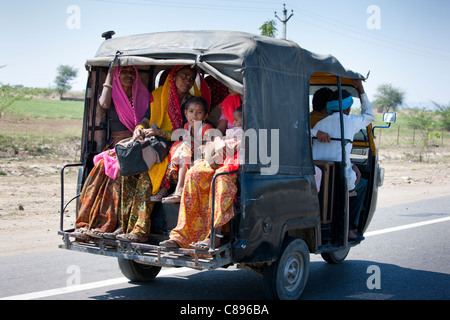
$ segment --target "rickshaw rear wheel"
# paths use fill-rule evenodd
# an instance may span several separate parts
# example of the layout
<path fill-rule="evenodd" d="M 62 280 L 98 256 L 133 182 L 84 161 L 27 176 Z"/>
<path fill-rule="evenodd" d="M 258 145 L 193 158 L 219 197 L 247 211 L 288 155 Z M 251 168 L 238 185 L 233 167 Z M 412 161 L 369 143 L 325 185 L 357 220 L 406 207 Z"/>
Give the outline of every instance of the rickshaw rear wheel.
<path fill-rule="evenodd" d="M 130 259 L 118 258 L 119 267 L 121 271 L 125 277 L 132 281 L 141 282 L 147 282 L 153 280 L 159 273 L 162 267 L 143 264 Z"/>
<path fill-rule="evenodd" d="M 299 299 L 306 285 L 309 273 L 309 265 L 310 261 L 309 250 L 306 244 L 303 240 L 295 238 L 288 238 L 284 243 L 281 250 L 279 258 L 273 263 L 265 269 L 263 276 L 264 290 L 267 298 L 279 300 L 295 300 Z"/>
<path fill-rule="evenodd" d="M 348 248 L 343 249 L 326 252 L 321 253 L 322 258 L 327 262 L 331 264 L 338 264 L 344 261 L 348 254 L 350 250 L 350 247 L 346 247 Z"/>

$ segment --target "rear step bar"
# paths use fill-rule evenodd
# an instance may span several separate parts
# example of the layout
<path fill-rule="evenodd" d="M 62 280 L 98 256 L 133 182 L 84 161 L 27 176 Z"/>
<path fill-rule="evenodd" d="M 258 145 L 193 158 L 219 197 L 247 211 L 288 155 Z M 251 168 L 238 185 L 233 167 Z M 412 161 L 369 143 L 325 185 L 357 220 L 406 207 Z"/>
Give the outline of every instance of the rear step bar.
<path fill-rule="evenodd" d="M 127 242 L 123 241 L 106 239 L 97 239 L 81 234 L 72 232 L 75 230 L 70 230 L 66 231 L 58 231 L 58 234 L 63 236 L 64 244 L 60 244 L 58 248 L 76 251 L 133 260 L 140 263 L 164 267 L 187 267 L 202 270 L 209 270 L 214 269 L 231 264 L 231 245 L 227 244 L 214 250 L 206 251 L 201 251 L 192 249 L 174 248 L 169 248 L 148 244 Z"/>

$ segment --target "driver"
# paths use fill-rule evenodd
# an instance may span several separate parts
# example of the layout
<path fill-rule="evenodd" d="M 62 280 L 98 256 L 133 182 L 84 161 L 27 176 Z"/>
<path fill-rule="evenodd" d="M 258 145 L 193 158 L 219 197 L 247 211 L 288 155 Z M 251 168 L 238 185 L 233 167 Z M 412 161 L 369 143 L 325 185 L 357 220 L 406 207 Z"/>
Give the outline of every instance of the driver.
<path fill-rule="evenodd" d="M 364 238 L 357 233 L 357 225 L 367 189 L 367 180 L 361 177 L 359 170 L 356 165 L 352 166 L 350 159 L 350 153 L 352 148 L 352 144 L 348 143 L 345 148 L 346 175 L 349 191 L 355 190 L 358 196 L 350 198 L 349 211 L 349 240 L 356 241 L 360 241 Z M 353 81 L 360 94 L 361 102 L 361 115 L 350 114 L 350 110 L 353 103 L 353 99 L 350 93 L 342 89 L 342 104 L 344 116 L 343 120 L 345 139 L 352 141 L 355 134 L 367 126 L 375 120 L 373 113 L 373 107 L 366 94 L 360 78 Z M 314 129 L 320 130 L 328 132 L 331 137 L 340 139 L 341 134 L 339 108 L 339 91 L 334 91 L 327 104 L 327 108 L 328 116 L 321 120 L 315 125 Z M 332 141 L 328 144 L 317 140 L 313 140 L 313 160 L 341 161 L 341 141 Z"/>

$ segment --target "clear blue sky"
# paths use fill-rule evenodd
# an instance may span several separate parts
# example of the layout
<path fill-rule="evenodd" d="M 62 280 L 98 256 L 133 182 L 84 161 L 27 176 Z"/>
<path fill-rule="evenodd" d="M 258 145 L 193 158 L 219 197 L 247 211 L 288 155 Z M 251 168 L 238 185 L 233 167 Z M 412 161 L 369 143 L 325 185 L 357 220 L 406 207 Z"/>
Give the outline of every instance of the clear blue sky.
<path fill-rule="evenodd" d="M 0 7 L 0 32 L 1 36 L 0 65 L 7 65 L 0 69 L 0 83 L 45 88 L 54 86 L 57 65 L 67 64 L 79 69 L 79 77 L 73 82 L 73 89 L 82 91 L 85 87 L 87 74 L 84 68 L 86 59 L 94 56 L 102 41 L 101 32 L 114 29 L 116 36 L 154 32 L 180 30 L 236 30 L 259 34 L 259 26 L 269 19 L 276 19 L 278 29 L 277 37 L 282 37 L 282 23 L 274 17 L 275 10 L 281 19 L 284 2 L 289 14 L 294 10 L 294 14 L 287 24 L 287 39 L 295 41 L 301 46 L 313 52 L 333 54 L 349 69 L 365 74 L 370 70 L 370 77 L 364 87 L 372 100 L 377 88 L 382 83 L 390 83 L 406 92 L 406 100 L 409 106 L 428 106 L 432 100 L 442 104 L 450 104 L 450 43 L 449 39 L 450 23 L 450 2 L 446 0 L 373 0 L 369 1 L 361 0 L 284 1 L 270 0 L 225 1 L 175 0 L 161 1 L 141 0 L 124 1 L 116 0 L 34 0 L 18 0 L 14 1 L 2 1 Z M 68 10 L 72 5 L 79 9 L 79 20 L 70 20 L 76 12 Z M 367 11 L 370 5 L 375 5 L 378 11 Z M 80 28 L 67 27 L 68 21 L 73 25 Z"/>

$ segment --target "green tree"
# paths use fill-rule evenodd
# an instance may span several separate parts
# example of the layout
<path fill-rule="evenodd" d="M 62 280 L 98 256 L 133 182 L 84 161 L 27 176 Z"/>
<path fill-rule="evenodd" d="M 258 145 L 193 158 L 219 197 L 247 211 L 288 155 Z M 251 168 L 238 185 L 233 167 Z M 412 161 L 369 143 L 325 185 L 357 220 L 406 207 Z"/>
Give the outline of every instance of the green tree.
<path fill-rule="evenodd" d="M 405 95 L 405 92 L 398 88 L 393 87 L 392 84 L 385 83 L 378 86 L 376 95 L 373 104 L 379 113 L 388 112 L 391 110 L 396 111 L 399 106 L 403 104 Z"/>
<path fill-rule="evenodd" d="M 424 147 L 429 148 L 429 142 L 435 137 L 439 138 L 440 136 L 439 132 L 435 131 L 436 127 L 436 118 L 434 114 L 430 111 L 425 108 L 410 108 L 410 114 L 405 116 L 409 127 L 416 129 L 421 133 L 423 146 Z"/>
<path fill-rule="evenodd" d="M 73 79 L 77 77 L 78 73 L 78 70 L 68 65 L 59 65 L 57 68 L 57 75 L 55 79 L 56 89 L 60 95 L 61 99 L 65 92 L 70 90 L 72 87 L 70 83 Z"/>
<path fill-rule="evenodd" d="M 450 131 L 450 102 L 446 107 L 445 105 L 441 105 L 435 102 L 432 103 L 437 107 L 437 112 L 440 116 L 440 125 L 443 130 Z"/>
<path fill-rule="evenodd" d="M 273 20 L 268 20 L 258 29 L 261 30 L 261 35 L 262 35 L 274 38 L 276 37 L 277 28 L 276 27 L 276 21 L 272 19 Z"/>

